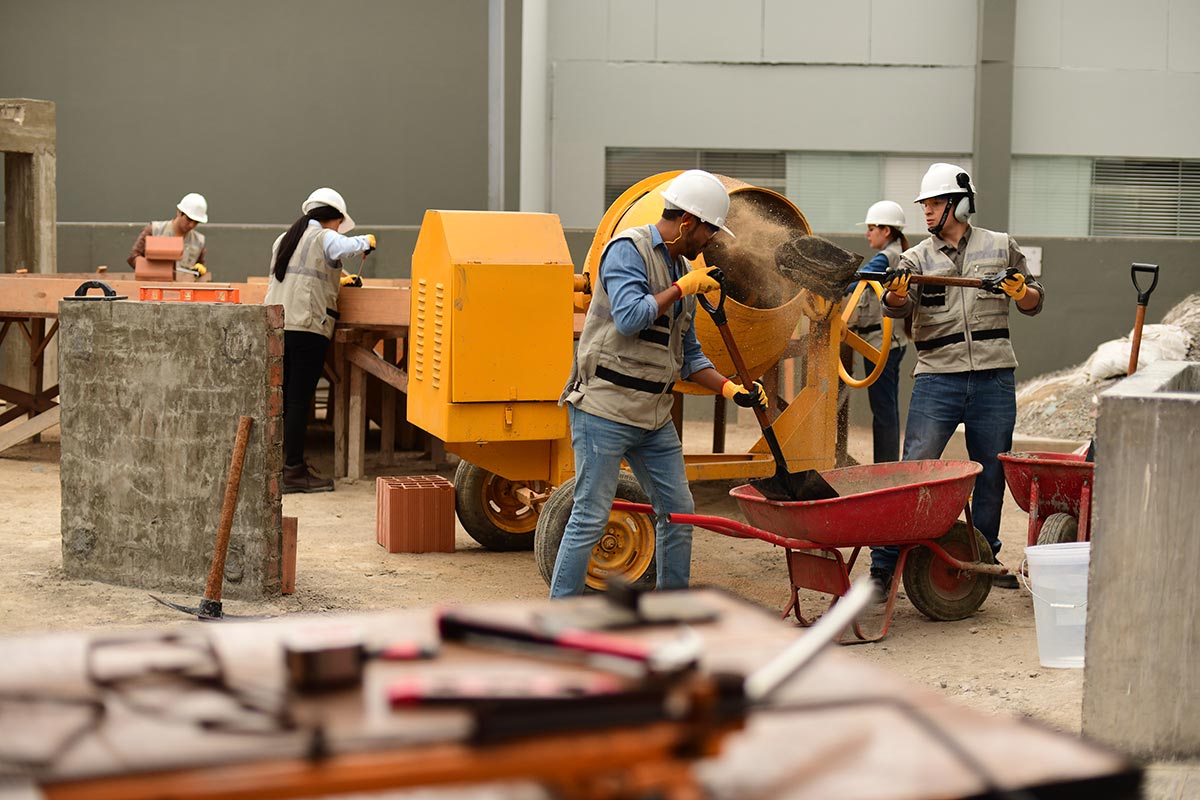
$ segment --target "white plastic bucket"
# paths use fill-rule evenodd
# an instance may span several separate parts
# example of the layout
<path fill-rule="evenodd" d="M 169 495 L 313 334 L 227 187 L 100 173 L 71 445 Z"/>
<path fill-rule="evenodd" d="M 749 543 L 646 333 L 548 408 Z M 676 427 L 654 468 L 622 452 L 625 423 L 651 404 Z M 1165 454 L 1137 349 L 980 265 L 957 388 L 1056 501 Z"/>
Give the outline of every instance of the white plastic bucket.
<path fill-rule="evenodd" d="M 1029 579 L 1026 585 L 1033 596 L 1037 642 L 1040 665 L 1052 668 L 1082 668 L 1084 664 L 1088 568 L 1090 553 L 1090 541 L 1030 546 L 1025 548 Z"/>

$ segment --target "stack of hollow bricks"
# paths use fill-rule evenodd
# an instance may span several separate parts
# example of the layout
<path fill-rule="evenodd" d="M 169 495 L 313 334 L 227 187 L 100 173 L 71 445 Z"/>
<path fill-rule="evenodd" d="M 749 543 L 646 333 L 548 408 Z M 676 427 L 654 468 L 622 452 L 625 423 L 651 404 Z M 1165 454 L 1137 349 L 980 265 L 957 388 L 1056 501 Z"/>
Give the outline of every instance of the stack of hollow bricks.
<path fill-rule="evenodd" d="M 176 262 L 183 256 L 183 237 L 165 237 L 147 236 L 145 243 L 145 256 L 138 256 L 135 260 L 135 280 L 174 281 L 176 277 Z"/>
<path fill-rule="evenodd" d="M 268 453 L 272 455 L 272 463 L 268 463 L 269 493 L 272 498 L 281 498 L 280 478 L 283 465 L 283 447 L 284 429 L 282 416 L 283 410 L 283 347 L 284 309 L 282 305 L 266 305 L 268 334 L 267 341 L 268 386 L 266 443 Z M 293 594 L 295 589 L 298 528 L 298 518 L 282 516 L 280 582 L 281 594 Z"/>
<path fill-rule="evenodd" d="M 454 484 L 440 476 L 377 477 L 377 543 L 391 553 L 455 552 L 454 503 Z"/>

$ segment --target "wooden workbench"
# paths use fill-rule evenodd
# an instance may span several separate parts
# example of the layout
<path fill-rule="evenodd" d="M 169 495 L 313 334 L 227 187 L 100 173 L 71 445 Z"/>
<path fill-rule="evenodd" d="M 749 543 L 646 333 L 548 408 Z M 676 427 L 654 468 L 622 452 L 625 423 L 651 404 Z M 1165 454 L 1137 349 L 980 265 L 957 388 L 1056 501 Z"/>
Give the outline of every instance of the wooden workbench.
<path fill-rule="evenodd" d="M 39 783 L 47 798 L 232 797 L 307 796 L 422 784 L 523 780 L 570 787 L 585 779 L 625 777 L 642 768 L 645 755 L 623 751 L 620 727 L 527 737 L 484 746 L 466 743 L 471 718 L 460 709 L 391 711 L 383 697 L 387 687 L 399 679 L 502 676 L 528 681 L 573 669 L 544 660 L 446 644 L 432 661 L 370 662 L 361 686 L 290 705 L 304 731 L 251 735 L 202 730 L 186 720 L 185 694 L 173 698 L 182 722 L 137 712 L 112 696 L 99 696 L 86 679 L 86 666 L 111 632 L 0 638 L 0 775 Z M 787 684 L 770 709 L 750 713 L 742 729 L 724 735 L 719 754 L 696 762 L 672 780 L 698 783 L 710 798 L 882 800 L 981 796 L 985 771 L 1000 788 L 1029 790 L 1022 797 L 1136 797 L 1141 772 L 1116 754 L 1014 717 L 983 717 L 836 648 L 825 652 Z M 293 617 L 260 622 L 193 624 L 167 629 L 177 635 L 211 637 L 233 684 L 249 685 L 267 702 L 285 697 L 281 642 L 301 631 L 332 625 L 361 629 L 372 644 L 435 640 L 434 614 L 423 609 L 349 616 Z M 747 674 L 806 633 L 722 592 L 698 591 L 690 597 L 719 610 L 718 621 L 691 627 L 701 640 L 703 671 Z M 100 698 L 105 710 L 93 727 L 47 766 L 22 772 L 11 764 L 14 754 L 33 761 L 50 753 L 70 733 L 51 705 L 21 706 L 17 696 Z M 547 610 L 605 602 L 590 597 L 552 603 L 500 603 L 474 610 L 490 619 L 526 620 Z M 679 637 L 680 629 L 660 626 L 621 634 L 643 641 L 660 642 Z M 637 735 L 670 749 L 671 733 L 652 722 L 637 728 Z M 315 723 L 321 724 L 324 757 L 311 761 Z M 530 797 L 527 783 L 521 791 L 500 785 L 489 797 Z M 142 636 L 159 636 L 165 631 L 139 631 Z M 899 697 L 908 709 L 890 703 Z"/>

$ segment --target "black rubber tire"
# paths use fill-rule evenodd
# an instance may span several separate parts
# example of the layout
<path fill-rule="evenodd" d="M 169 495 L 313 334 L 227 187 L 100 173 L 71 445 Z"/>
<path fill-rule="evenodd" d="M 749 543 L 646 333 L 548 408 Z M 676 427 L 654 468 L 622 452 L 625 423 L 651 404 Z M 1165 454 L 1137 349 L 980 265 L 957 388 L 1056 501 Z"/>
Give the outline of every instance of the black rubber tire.
<path fill-rule="evenodd" d="M 952 621 L 964 619 L 974 614 L 989 594 L 992 584 L 992 575 L 970 571 L 961 575 L 926 547 L 916 547 L 908 553 L 903 574 L 903 585 L 910 601 L 922 614 L 935 621 Z M 996 563 L 990 547 L 979 531 L 968 531 L 967 523 L 958 519 L 949 531 L 937 540 L 937 544 L 953 556 L 964 561 L 971 561 L 969 537 L 972 533 L 977 540 L 981 559 L 984 563 Z"/>
<path fill-rule="evenodd" d="M 520 551 L 533 549 L 538 512 L 527 509 L 519 514 L 515 512 L 515 505 L 506 510 L 489 497 L 501 486 L 507 487 L 513 485 L 487 470 L 464 460 L 458 464 L 454 478 L 456 511 L 460 522 L 468 534 L 487 549 L 494 551 Z M 504 519 L 509 529 L 498 524 L 497 519 Z"/>
<path fill-rule="evenodd" d="M 555 489 L 541 509 L 534 538 L 534 553 L 539 571 L 548 586 L 551 582 L 559 548 L 573 507 L 575 479 L 571 478 Z M 635 559 L 636 572 L 616 571 L 618 575 L 638 589 L 653 589 L 656 584 L 656 563 L 654 549 L 655 515 L 636 515 L 614 512 L 610 517 L 610 526 L 617 526 L 619 530 L 629 530 L 622 522 L 636 521 L 643 539 L 649 529 L 649 554 L 639 550 Z M 621 471 L 616 494 L 617 499 L 646 504 L 650 501 L 632 473 Z M 597 566 L 597 560 L 594 555 L 589 565 L 585 591 L 603 591 L 604 581 Z M 596 548 L 604 547 L 604 539 Z"/>
<path fill-rule="evenodd" d="M 1039 533 L 1036 544 L 1039 545 L 1065 543 L 1073 543 L 1077 541 L 1078 535 L 1078 520 L 1073 516 L 1066 513 L 1054 513 L 1045 519 Z"/>

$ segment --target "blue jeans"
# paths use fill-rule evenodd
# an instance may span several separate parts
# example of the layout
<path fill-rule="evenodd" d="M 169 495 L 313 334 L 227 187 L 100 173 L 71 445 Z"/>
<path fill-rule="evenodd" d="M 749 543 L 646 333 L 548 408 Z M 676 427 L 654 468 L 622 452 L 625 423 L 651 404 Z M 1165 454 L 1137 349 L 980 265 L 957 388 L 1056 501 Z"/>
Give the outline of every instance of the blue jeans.
<path fill-rule="evenodd" d="M 686 477 L 681 443 L 671 422 L 652 431 L 608 420 L 568 406 L 576 468 L 573 508 L 558 551 L 550 589 L 551 599 L 582 594 L 592 550 L 599 541 L 609 517 L 616 491 L 622 459 L 628 463 L 657 513 L 656 543 L 657 585 L 659 589 L 685 589 L 689 584 L 692 537 L 692 526 L 665 523 L 666 513 L 694 513 L 694 503 Z"/>
<path fill-rule="evenodd" d="M 976 479 L 971 506 L 974 525 L 990 544 L 994 554 L 1000 550 L 999 530 L 1005 489 L 1005 480 L 998 454 L 1011 450 L 1016 414 L 1014 369 L 998 369 L 938 374 L 927 373 L 916 376 L 905 432 L 903 461 L 939 458 L 959 423 L 964 423 L 969 458 L 983 466 L 983 471 Z M 872 567 L 893 571 L 899 551 L 895 547 L 872 548 Z"/>
<path fill-rule="evenodd" d="M 900 363 L 905 353 L 906 347 L 891 347 L 887 362 L 876 381 L 868 387 L 868 398 L 873 417 L 873 463 L 895 462 L 900 458 L 900 424 L 898 394 L 900 371 Z M 875 364 L 863 357 L 864 365 L 868 375 L 874 368 Z"/>

